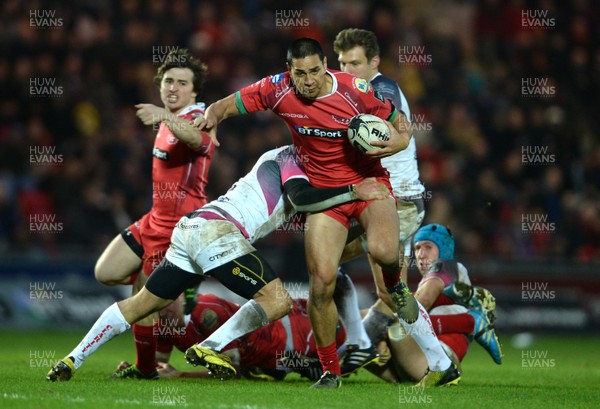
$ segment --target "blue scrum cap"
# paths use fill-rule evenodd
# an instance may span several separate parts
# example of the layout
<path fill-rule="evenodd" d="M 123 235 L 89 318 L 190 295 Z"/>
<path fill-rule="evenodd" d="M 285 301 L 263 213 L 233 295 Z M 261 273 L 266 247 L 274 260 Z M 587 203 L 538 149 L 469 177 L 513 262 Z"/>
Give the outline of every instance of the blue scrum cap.
<path fill-rule="evenodd" d="M 454 250 L 455 244 L 450 230 L 445 226 L 438 224 L 430 224 L 420 228 L 415 234 L 413 241 L 413 244 L 425 240 L 430 241 L 436 244 L 439 250 L 439 258 L 446 259 L 454 259 Z"/>

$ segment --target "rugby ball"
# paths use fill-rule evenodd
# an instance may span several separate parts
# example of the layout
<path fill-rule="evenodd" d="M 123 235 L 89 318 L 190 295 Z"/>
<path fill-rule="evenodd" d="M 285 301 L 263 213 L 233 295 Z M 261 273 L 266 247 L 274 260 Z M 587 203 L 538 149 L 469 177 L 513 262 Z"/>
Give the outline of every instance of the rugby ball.
<path fill-rule="evenodd" d="M 370 114 L 358 114 L 350 120 L 347 131 L 347 136 L 353 147 L 362 153 L 372 149 L 381 149 L 381 147 L 371 145 L 371 141 L 388 141 L 390 137 L 389 128 L 381 118 Z"/>

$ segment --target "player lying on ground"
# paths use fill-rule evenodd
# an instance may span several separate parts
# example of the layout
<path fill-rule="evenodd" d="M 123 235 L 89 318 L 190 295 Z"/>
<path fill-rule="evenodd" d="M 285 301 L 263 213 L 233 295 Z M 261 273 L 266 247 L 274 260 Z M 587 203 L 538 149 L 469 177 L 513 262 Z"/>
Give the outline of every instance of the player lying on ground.
<path fill-rule="evenodd" d="M 448 228 L 438 224 L 430 224 L 419 229 L 413 239 L 417 264 L 422 277 L 415 295 L 420 302 L 429 312 L 438 336 L 446 351 L 455 363 L 462 361 L 467 351 L 469 342 L 474 339 L 483 346 L 497 364 L 501 364 L 502 354 L 501 347 L 493 326 L 495 299 L 489 291 L 480 287 L 472 287 L 466 268 L 454 259 L 454 240 Z M 395 323 L 387 329 L 387 343 L 381 343 L 383 332 L 372 333 L 374 343 L 379 343 L 383 353 L 387 347 L 391 353 L 391 359 L 382 367 L 371 365 L 368 368 L 386 380 L 394 382 L 420 379 L 427 370 L 427 361 L 419 347 L 399 323 Z M 458 295 L 455 289 L 457 286 L 465 291 Z M 381 303 L 377 308 L 386 309 L 385 305 Z"/>
<path fill-rule="evenodd" d="M 231 363 L 237 371 L 237 375 L 252 379 L 271 380 L 281 380 L 294 369 L 299 371 L 312 369 L 304 366 L 306 361 L 304 357 L 316 358 L 317 354 L 314 336 L 307 314 L 305 299 L 293 299 L 293 310 L 284 317 L 239 338 L 234 340 L 222 349 L 221 353 L 231 358 Z M 186 371 L 179 371 L 168 364 L 171 352 L 175 348 L 183 352 L 196 343 L 202 342 L 223 325 L 239 310 L 240 306 L 230 301 L 211 294 L 199 294 L 186 328 L 182 331 L 177 329 L 173 331 L 167 328 L 158 335 L 157 360 L 159 364 L 159 377 L 182 377 L 205 378 L 213 376 L 208 370 Z M 337 346 L 341 346 L 345 339 L 345 331 L 340 323 L 336 339 Z M 132 366 L 126 362 L 122 362 L 117 369 L 121 369 Z M 170 319 L 161 313 L 162 318 Z M 296 357 L 300 358 L 296 363 Z M 321 371 L 316 378 L 320 377 Z"/>
<path fill-rule="evenodd" d="M 292 302 L 281 281 L 252 245 L 254 241 L 270 233 L 289 218 L 293 209 L 286 197 L 298 211 L 318 211 L 347 201 L 383 199 L 389 197 L 389 191 L 372 178 L 358 184 L 334 188 L 312 188 L 292 149 L 287 146 L 264 153 L 250 173 L 235 183 L 225 195 L 182 218 L 175 227 L 167 254 L 141 291 L 136 295 L 108 307 L 77 346 L 51 369 L 47 376 L 47 380 L 68 380 L 90 355 L 102 344 L 130 328 L 131 324 L 171 303 L 187 288 L 195 286 L 204 274 L 211 275 L 237 294 L 250 300 L 224 325 L 200 345 L 195 345 L 185 353 L 189 363 L 204 365 L 215 373 L 230 377 L 236 373 L 228 358 L 217 353 L 233 340 L 287 314 L 292 309 Z"/>
<path fill-rule="evenodd" d="M 434 224 L 422 227 L 414 236 L 414 243 L 418 269 L 423 276 L 415 296 L 429 312 L 433 327 L 446 352 L 457 366 L 466 354 L 470 341 L 474 339 L 483 346 L 497 364 L 501 363 L 502 354 L 501 347 L 493 327 L 495 303 L 495 299 L 489 291 L 480 287 L 472 287 L 465 266 L 454 260 L 454 241 L 448 229 L 440 225 Z M 383 302 L 379 299 L 364 317 L 363 323 L 368 324 L 367 331 L 371 342 L 378 347 L 379 362 L 365 366 L 378 376 L 390 382 L 419 381 L 427 371 L 428 363 L 422 350 L 415 341 L 412 333 L 406 331 Z M 353 286 L 341 284 L 345 280 L 338 278 L 338 290 L 343 292 L 337 296 L 343 299 L 352 298 Z M 351 337 L 358 335 L 356 320 L 345 321 L 345 326 L 348 337 L 347 343 L 352 342 Z M 377 315 L 377 320 L 366 320 L 373 314 Z M 432 386 L 421 381 L 419 386 Z M 354 305 L 341 303 L 351 309 Z M 446 384 L 445 380 L 441 378 L 441 384 Z M 340 315 L 354 315 L 347 312 Z M 360 313 L 356 311 L 355 315 L 360 317 Z M 455 288 L 461 288 L 460 294 Z"/>

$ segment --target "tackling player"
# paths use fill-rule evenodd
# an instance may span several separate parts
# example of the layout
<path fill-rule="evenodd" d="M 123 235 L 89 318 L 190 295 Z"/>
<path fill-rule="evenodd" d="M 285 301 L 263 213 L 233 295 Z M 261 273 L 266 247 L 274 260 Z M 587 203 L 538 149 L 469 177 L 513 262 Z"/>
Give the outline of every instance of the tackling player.
<path fill-rule="evenodd" d="M 250 300 L 245 304 L 221 327 L 199 345 L 194 345 L 185 353 L 189 363 L 204 365 L 218 375 L 229 376 L 237 373 L 227 357 L 214 351 L 220 351 L 233 340 L 259 328 L 287 314 L 292 309 L 292 302 L 281 281 L 251 244 L 263 237 L 287 220 L 293 208 L 299 211 L 319 211 L 340 203 L 357 200 L 372 200 L 389 198 L 389 190 L 373 179 L 366 179 L 355 185 L 348 185 L 335 188 L 315 188 L 310 185 L 292 149 L 288 146 L 269 151 L 262 155 L 249 174 L 236 182 L 226 194 L 180 219 L 173 232 L 170 246 L 164 259 L 154 271 L 141 291 L 134 296 L 108 307 L 77 346 L 51 369 L 47 376 L 48 381 L 69 380 L 75 372 L 98 347 L 129 328 L 133 323 L 170 304 L 187 288 L 195 286 L 204 274 L 211 275 L 237 294 Z"/>
<path fill-rule="evenodd" d="M 367 81 L 342 72 L 328 70 L 322 47 L 315 39 L 302 38 L 292 42 L 287 51 L 287 72 L 267 77 L 209 106 L 205 118 L 194 121 L 200 128 L 208 131 L 216 145 L 216 127 L 221 120 L 232 116 L 270 109 L 287 124 L 298 152 L 307 155 L 306 171 L 311 183 L 318 187 L 334 187 L 349 183 L 356 183 L 367 177 L 376 177 L 389 187 L 389 179 L 379 159 L 407 148 L 410 138 L 409 125 L 404 115 L 398 113 L 390 101 L 385 100 L 373 91 Z M 370 254 L 382 268 L 384 283 L 391 297 L 385 300 L 407 326 L 428 326 L 427 321 L 422 318 L 415 298 L 400 278 L 399 245 L 398 241 L 399 229 L 395 200 L 382 200 L 341 205 L 326 211 L 308 214 L 305 244 L 310 290 L 308 309 L 317 342 L 318 353 L 324 370 L 323 377 L 312 387 L 321 388 L 336 388 L 341 385 L 340 366 L 335 343 L 335 332 L 338 316 L 333 298 L 338 264 L 347 239 L 350 220 L 357 219 L 366 232 Z M 373 114 L 385 120 L 390 130 L 390 141 L 373 143 L 384 148 L 369 151 L 364 155 L 353 148 L 347 139 L 347 126 L 351 118 L 360 113 Z M 456 379 L 459 374 L 435 337 L 426 335 L 420 340 L 430 353 L 432 374 L 452 373 Z"/>
<path fill-rule="evenodd" d="M 154 81 L 160 92 L 160 97 L 164 107 L 146 103 L 136 105 L 137 115 L 145 125 L 159 125 L 153 149 L 152 176 L 153 198 L 152 207 L 147 214 L 117 235 L 100 256 L 95 267 L 95 278 L 105 285 L 134 284 L 133 294 L 137 293 L 153 270 L 158 266 L 168 249 L 173 228 L 181 216 L 201 207 L 207 202 L 205 190 L 214 147 L 209 137 L 191 125 L 192 120 L 203 114 L 205 105 L 195 101 L 203 87 L 207 71 L 206 65 L 193 57 L 185 48 L 168 53 L 163 64 L 158 68 Z M 151 316 L 133 326 L 133 330 L 137 354 L 137 369 L 114 374 L 115 377 L 151 378 L 156 376 L 154 359 L 156 343 L 153 327 L 157 316 Z"/>

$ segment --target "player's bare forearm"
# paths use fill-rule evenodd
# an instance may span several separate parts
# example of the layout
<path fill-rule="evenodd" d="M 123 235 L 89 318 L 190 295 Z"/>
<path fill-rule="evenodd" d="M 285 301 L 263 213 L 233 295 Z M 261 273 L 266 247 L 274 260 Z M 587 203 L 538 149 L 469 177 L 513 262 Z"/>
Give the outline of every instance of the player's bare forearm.
<path fill-rule="evenodd" d="M 218 147 L 220 144 L 217 139 L 217 125 L 223 120 L 230 117 L 241 114 L 237 107 L 235 94 L 231 94 L 225 98 L 217 101 L 209 106 L 205 112 L 204 118 L 200 117 L 195 120 L 193 125 L 200 130 L 203 130 L 209 134 L 213 142 Z"/>
<path fill-rule="evenodd" d="M 411 125 L 403 114 L 399 112 L 394 119 L 393 123 L 386 122 L 390 132 L 390 139 L 387 141 L 371 141 L 372 145 L 381 147 L 381 149 L 375 149 L 367 151 L 366 154 L 371 157 L 380 159 L 381 158 L 389 156 L 399 152 L 407 148 L 409 144 L 411 135 L 412 134 Z"/>
<path fill-rule="evenodd" d="M 169 129 L 177 139 L 181 141 L 193 149 L 197 149 L 203 145 L 204 141 L 201 134 L 201 131 L 188 121 L 171 114 L 170 114 L 162 121 Z"/>
<path fill-rule="evenodd" d="M 168 127 L 175 137 L 194 149 L 199 148 L 203 143 L 203 139 L 199 130 L 193 126 L 190 122 L 181 118 L 165 109 L 152 104 L 144 103 L 135 105 L 137 117 L 146 125 L 151 125 L 162 122 Z"/>

